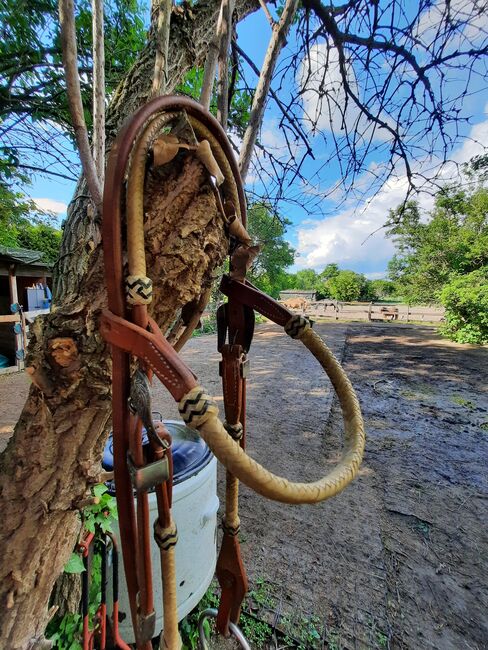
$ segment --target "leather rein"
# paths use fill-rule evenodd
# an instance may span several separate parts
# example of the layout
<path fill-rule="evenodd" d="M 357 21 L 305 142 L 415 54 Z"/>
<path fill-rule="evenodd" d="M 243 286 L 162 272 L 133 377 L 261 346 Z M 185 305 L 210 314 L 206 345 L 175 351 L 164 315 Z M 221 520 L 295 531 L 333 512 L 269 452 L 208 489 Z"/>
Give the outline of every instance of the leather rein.
<path fill-rule="evenodd" d="M 155 489 L 159 514 L 154 526 L 154 536 L 161 552 L 164 619 L 162 647 L 178 650 L 181 646 L 177 620 L 175 550 L 178 535 L 171 513 L 172 489 L 171 438 L 162 423 L 152 423 L 148 380 L 155 374 L 178 403 L 183 420 L 197 430 L 219 460 L 226 466 L 226 500 L 222 541 L 216 571 L 222 592 L 216 623 L 218 631 L 225 636 L 235 632 L 248 583 L 239 548 L 238 484 L 241 480 L 266 497 L 289 503 L 313 503 L 337 494 L 353 479 L 361 462 L 364 446 L 364 427 L 356 396 L 341 367 L 307 320 L 294 314 L 245 280 L 245 266 L 251 255 L 251 241 L 246 231 L 246 207 L 243 187 L 233 151 L 219 123 L 197 103 L 187 97 L 159 97 L 135 112 L 116 138 L 108 159 L 103 205 L 103 245 L 109 308 L 102 313 L 100 331 L 112 348 L 112 384 L 114 471 L 122 551 L 137 649 L 150 650 L 155 624 L 150 548 L 148 490 Z M 210 150 L 209 176 L 223 175 L 215 192 L 217 205 L 225 218 L 231 244 L 230 274 L 223 277 L 220 289 L 229 299 L 217 312 L 218 348 L 222 355 L 220 370 L 223 385 L 225 422 L 218 420 L 218 407 L 176 352 L 189 337 L 198 318 L 191 317 L 183 335 L 172 347 L 148 312 L 147 306 L 151 300 L 152 282 L 146 275 L 142 200 L 147 153 L 158 133 L 183 110 L 186 114 L 202 149 Z M 335 468 L 320 480 L 310 484 L 292 483 L 267 471 L 245 453 L 245 429 L 246 381 L 249 365 L 247 357 L 254 330 L 254 310 L 283 327 L 290 336 L 299 339 L 318 360 L 333 383 L 342 408 L 345 426 L 343 455 Z M 123 231 L 126 178 L 127 182 L 127 216 L 128 276 L 124 277 Z M 149 434 L 148 457 L 142 451 L 142 425 Z M 205 291 L 199 302 L 199 309 L 208 297 Z M 138 359 L 138 368 L 134 373 L 132 360 Z M 134 503 L 134 490 L 137 496 L 137 510 Z"/>

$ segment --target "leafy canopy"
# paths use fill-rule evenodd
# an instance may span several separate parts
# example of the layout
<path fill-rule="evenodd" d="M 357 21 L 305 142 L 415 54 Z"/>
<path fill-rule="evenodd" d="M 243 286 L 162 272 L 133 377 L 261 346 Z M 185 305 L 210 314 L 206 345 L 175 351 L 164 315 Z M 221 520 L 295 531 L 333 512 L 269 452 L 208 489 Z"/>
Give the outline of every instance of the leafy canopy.
<path fill-rule="evenodd" d="M 30 172 L 42 171 L 77 179 L 73 171 L 73 157 L 64 137 L 74 138 L 67 101 L 59 35 L 58 9 L 56 0 L 29 0 L 28 11 L 23 10 L 15 0 L 3 0 L 0 4 L 0 131 L 2 142 L 0 157 L 9 168 Z M 146 43 L 146 29 L 143 21 L 144 5 L 138 0 L 109 0 L 104 3 L 105 25 L 105 67 L 107 95 L 109 99 Z M 76 27 L 81 88 L 88 127 L 91 131 L 92 81 L 92 16 L 90 0 L 76 1 Z M 41 153 L 42 165 L 38 168 Z"/>
<path fill-rule="evenodd" d="M 430 215 L 423 215 L 417 203 L 412 202 L 390 213 L 388 234 L 395 242 L 397 252 L 389 266 L 389 275 L 407 301 L 411 303 L 441 302 L 446 308 L 444 332 L 451 338 L 459 342 L 488 344 L 488 188 L 476 184 L 469 189 L 457 185 L 444 188 L 436 197 L 435 206 Z M 475 174 L 485 171 L 487 159 L 478 157 L 471 169 Z"/>
<path fill-rule="evenodd" d="M 286 219 L 280 220 L 273 214 L 265 203 L 256 203 L 249 206 L 247 229 L 254 242 L 260 245 L 261 249 L 254 261 L 248 275 L 249 279 L 259 288 L 274 297 L 278 297 L 279 291 L 284 289 L 289 283 L 289 276 L 286 272 L 287 268 L 292 265 L 294 261 L 295 251 L 284 238 L 286 227 L 290 223 Z"/>
<path fill-rule="evenodd" d="M 0 180 L 0 245 L 15 248 L 23 248 L 42 251 L 46 262 L 53 263 L 57 258 L 61 240 L 61 231 L 55 228 L 50 224 L 54 216 L 39 209 L 34 202 L 26 197 L 21 193 L 13 190 L 6 184 Z"/>
<path fill-rule="evenodd" d="M 434 209 L 431 215 L 422 215 L 419 206 L 416 202 L 410 202 L 390 213 L 387 228 L 388 234 L 393 240 L 398 251 L 389 265 L 390 279 L 398 284 L 400 292 L 409 303 L 424 303 L 439 302 L 442 289 L 454 275 L 463 275 L 486 266 L 488 262 L 488 190 L 482 187 L 470 192 L 455 186 L 445 188 L 437 195 Z"/>

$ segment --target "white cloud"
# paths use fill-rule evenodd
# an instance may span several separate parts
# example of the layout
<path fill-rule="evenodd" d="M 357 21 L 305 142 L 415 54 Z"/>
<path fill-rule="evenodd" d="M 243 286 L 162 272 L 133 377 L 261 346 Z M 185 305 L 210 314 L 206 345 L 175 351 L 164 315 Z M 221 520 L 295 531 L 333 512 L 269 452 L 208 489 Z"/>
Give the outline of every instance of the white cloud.
<path fill-rule="evenodd" d="M 304 119 L 310 123 L 310 127 L 319 132 L 333 132 L 338 135 L 342 133 L 355 133 L 355 137 L 371 137 L 372 126 L 368 119 L 362 114 L 352 99 L 346 97 L 339 62 L 337 49 L 324 42 L 311 47 L 308 56 L 303 59 L 298 80 L 303 92 L 302 96 L 304 111 Z M 346 63 L 347 67 L 346 74 L 348 83 L 352 92 L 360 99 L 361 93 L 357 81 L 353 66 Z M 382 129 L 376 129 L 374 133 L 374 140 L 388 140 L 389 134 Z M 387 123 L 388 117 L 381 116 Z"/>
<path fill-rule="evenodd" d="M 451 25 L 457 23 L 460 31 L 454 33 L 450 38 L 448 49 L 452 50 L 468 43 L 472 44 L 479 40 L 485 38 L 488 27 L 488 2 L 483 0 L 438 0 L 422 13 L 417 24 L 415 36 L 421 40 L 426 46 L 430 45 L 437 37 L 442 24 L 446 22 L 447 10 L 448 5 Z M 446 52 L 446 47 L 444 47 L 444 55 Z"/>
<path fill-rule="evenodd" d="M 47 198 L 33 198 L 34 203 L 42 210 L 48 211 L 57 214 L 61 215 L 66 213 L 68 207 L 66 203 Z"/>
<path fill-rule="evenodd" d="M 335 216 L 319 220 L 302 222 L 298 229 L 297 266 L 320 270 L 328 263 L 337 263 L 342 266 L 367 264 L 371 268 L 384 269 L 395 250 L 392 242 L 385 237 L 384 230 L 375 231 L 382 228 L 387 218 L 389 210 L 397 207 L 404 200 L 408 185 L 406 176 L 394 179 L 390 179 L 376 195 L 369 198 L 361 209 L 347 208 Z M 485 151 L 482 143 L 488 143 L 488 119 L 473 126 L 467 140 L 452 154 L 452 160 L 459 164 L 467 161 L 472 157 Z M 439 173 L 439 179 L 451 182 L 459 179 L 457 167 L 454 163 L 448 163 L 443 168 L 434 170 Z M 423 193 L 418 198 L 423 210 L 428 211 L 432 209 L 435 200 L 431 194 Z"/>
<path fill-rule="evenodd" d="M 383 269 L 395 250 L 392 242 L 385 238 L 383 230 L 369 237 L 368 236 L 383 225 L 387 218 L 389 209 L 397 207 L 404 198 L 407 187 L 406 177 L 395 180 L 390 180 L 376 196 L 368 200 L 364 208 L 358 211 L 353 208 L 347 209 L 335 216 L 316 222 L 312 227 L 300 227 L 298 231 L 298 244 L 297 249 L 300 255 L 297 260 L 297 266 L 310 267 L 319 270 L 328 263 L 334 262 L 344 267 L 353 264 L 374 262 Z"/>

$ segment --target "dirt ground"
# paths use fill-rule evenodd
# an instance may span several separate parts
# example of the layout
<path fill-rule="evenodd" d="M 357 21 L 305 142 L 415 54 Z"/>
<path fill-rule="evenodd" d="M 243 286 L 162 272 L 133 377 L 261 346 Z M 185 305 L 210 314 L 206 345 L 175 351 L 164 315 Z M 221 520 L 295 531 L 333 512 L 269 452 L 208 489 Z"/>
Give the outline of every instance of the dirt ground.
<path fill-rule="evenodd" d="M 279 631 L 277 647 L 305 646 L 336 649 L 389 648 L 455 650 L 488 648 L 488 437 L 487 350 L 443 342 L 432 328 L 415 326 L 348 324 L 318 324 L 314 326 L 342 361 L 360 397 L 366 425 L 367 448 L 360 476 L 340 496 L 315 506 L 286 506 L 268 501 L 241 487 L 241 548 L 253 591 L 245 608 L 258 620 L 266 620 Z M 274 325 L 259 326 L 250 354 L 251 373 L 248 385 L 248 451 L 265 466 L 292 479 L 306 481 L 318 479 L 337 460 L 341 431 L 340 411 L 320 368 L 298 342 L 291 341 Z M 207 390 L 219 399 L 221 394 L 215 336 L 193 338 L 183 355 Z M 27 383 L 23 375 L 0 376 L 0 436 L 15 421 Z M 154 406 L 168 419 L 179 419 L 177 411 L 161 386 L 154 387 Z M 283 644 L 284 634 L 289 635 L 288 646 Z M 218 487 L 222 494 L 222 471 Z"/>

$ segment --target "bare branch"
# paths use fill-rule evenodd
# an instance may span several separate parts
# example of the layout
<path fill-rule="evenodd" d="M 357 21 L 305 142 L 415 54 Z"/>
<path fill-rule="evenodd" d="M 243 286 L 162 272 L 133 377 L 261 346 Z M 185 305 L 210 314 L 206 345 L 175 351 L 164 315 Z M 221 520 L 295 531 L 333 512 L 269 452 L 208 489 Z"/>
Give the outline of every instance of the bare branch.
<path fill-rule="evenodd" d="M 303 142 L 307 150 L 307 154 L 313 159 L 315 159 L 310 143 L 305 133 L 298 122 L 288 108 L 284 104 L 275 92 L 270 86 L 269 91 L 270 96 L 274 99 L 283 116 L 290 124 L 294 132 Z M 260 71 L 244 50 L 242 50 L 235 41 L 233 45 L 237 52 L 246 62 L 259 78 Z"/>
<path fill-rule="evenodd" d="M 266 3 L 266 0 L 259 0 L 260 5 L 263 10 L 270 25 L 272 29 L 276 23 L 270 13 Z"/>
<path fill-rule="evenodd" d="M 102 198 L 102 192 L 90 147 L 87 128 L 84 118 L 79 76 L 77 66 L 77 51 L 73 0 L 59 0 L 59 12 L 63 58 L 67 88 L 67 95 L 77 144 L 84 175 L 92 198 L 98 210 L 101 210 Z"/>
<path fill-rule="evenodd" d="M 299 0 L 287 0 L 279 22 L 274 26 L 272 36 L 269 43 L 258 83 L 253 99 L 249 123 L 244 135 L 241 153 L 239 159 L 239 164 L 242 177 L 244 180 L 248 171 L 258 131 L 263 120 L 266 100 L 278 56 L 285 44 L 288 31 L 299 4 Z"/>
<path fill-rule="evenodd" d="M 93 49 L 93 156 L 100 186 L 103 187 L 104 181 L 105 157 L 105 73 L 104 26 L 103 0 L 92 0 Z"/>
<path fill-rule="evenodd" d="M 157 12 L 157 21 L 151 20 L 157 24 L 155 37 L 156 45 L 156 53 L 152 89 L 152 96 L 155 97 L 165 93 L 168 79 L 168 55 L 170 28 L 172 5 L 172 0 L 155 0 L 153 7 L 153 12 Z"/>
<path fill-rule="evenodd" d="M 221 23 L 218 62 L 217 104 L 217 118 L 225 130 L 227 129 L 229 103 L 228 99 L 229 95 L 229 68 L 228 64 L 229 58 L 229 53 L 232 31 L 232 16 L 234 9 L 234 0 L 222 0 L 221 13 Z"/>
<path fill-rule="evenodd" d="M 215 79 L 219 49 L 219 44 L 221 41 L 221 33 L 225 0 L 222 0 L 218 17 L 214 36 L 209 43 L 207 55 L 205 61 L 204 74 L 200 99 L 200 103 L 208 110 L 209 110 Z"/>

